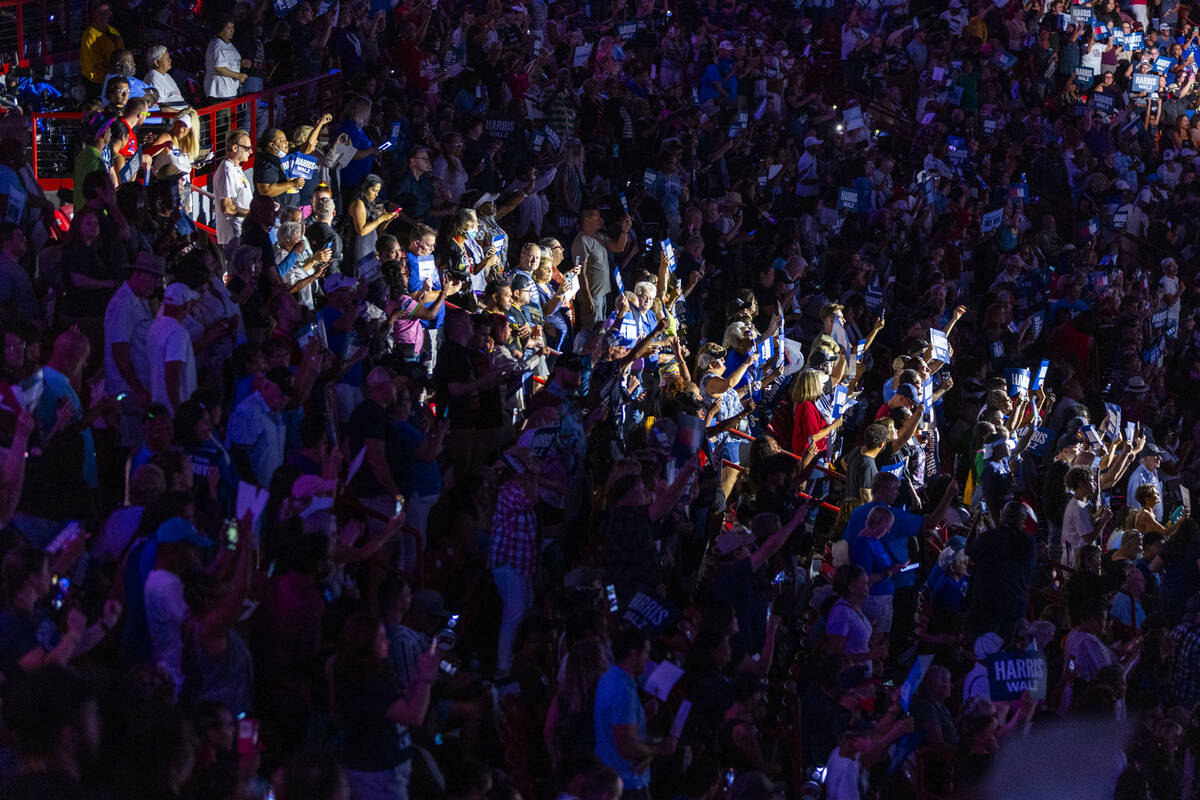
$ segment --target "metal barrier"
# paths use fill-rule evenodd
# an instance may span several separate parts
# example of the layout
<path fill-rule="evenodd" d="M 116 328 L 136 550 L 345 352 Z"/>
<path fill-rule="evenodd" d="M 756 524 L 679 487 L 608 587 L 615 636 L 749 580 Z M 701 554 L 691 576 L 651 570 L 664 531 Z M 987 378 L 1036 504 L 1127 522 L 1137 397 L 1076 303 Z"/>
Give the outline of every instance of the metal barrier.
<path fill-rule="evenodd" d="M 78 50 L 87 14 L 84 0 L 0 0 L 0 63 L 12 63 L 21 68 L 44 65 L 78 58 Z"/>
<path fill-rule="evenodd" d="M 199 142 L 201 150 L 211 150 L 219 156 L 224 152 L 225 137 L 230 129 L 240 126 L 248 130 L 253 141 L 257 142 L 259 132 L 274 127 L 283 127 L 290 136 L 293 126 L 313 122 L 326 110 L 336 112 L 340 105 L 340 71 L 333 70 L 320 76 L 283 85 L 196 109 L 200 120 Z M 45 191 L 73 188 L 73 160 L 80 147 L 80 112 L 54 112 L 32 114 L 32 162 L 36 178 Z M 219 157 L 192 176 L 196 187 L 204 187 Z M 252 156 L 245 168 L 253 168 Z"/>

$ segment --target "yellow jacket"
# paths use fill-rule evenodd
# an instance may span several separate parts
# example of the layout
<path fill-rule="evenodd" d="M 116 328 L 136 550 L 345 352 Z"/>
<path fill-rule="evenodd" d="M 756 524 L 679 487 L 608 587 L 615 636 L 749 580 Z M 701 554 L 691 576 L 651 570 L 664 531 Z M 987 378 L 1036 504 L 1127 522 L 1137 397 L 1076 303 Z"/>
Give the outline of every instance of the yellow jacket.
<path fill-rule="evenodd" d="M 108 72 L 114 51 L 126 49 L 118 30 L 109 25 L 103 32 L 93 25 L 88 25 L 84 30 L 81 38 L 80 51 L 81 72 L 86 80 L 94 84 L 102 84 Z"/>

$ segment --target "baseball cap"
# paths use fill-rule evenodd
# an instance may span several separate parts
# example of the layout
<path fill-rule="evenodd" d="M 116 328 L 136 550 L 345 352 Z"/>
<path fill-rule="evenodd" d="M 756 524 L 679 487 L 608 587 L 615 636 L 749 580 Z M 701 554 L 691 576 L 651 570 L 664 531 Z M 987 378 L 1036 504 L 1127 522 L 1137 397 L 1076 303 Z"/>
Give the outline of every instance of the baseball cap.
<path fill-rule="evenodd" d="M 733 44 L 727 40 L 722 40 L 718 46 L 718 51 L 725 50 L 733 50 L 734 48 Z"/>
<path fill-rule="evenodd" d="M 717 537 L 714 548 L 718 555 L 725 556 L 730 554 L 740 547 L 745 546 L 754 546 L 755 538 L 751 532 L 741 525 L 735 525 L 731 528 L 723 532 Z"/>
<path fill-rule="evenodd" d="M 803 144 L 805 148 L 806 148 L 823 144 L 823 140 L 813 136 L 805 137 Z"/>
<path fill-rule="evenodd" d="M 1156 456 L 1161 458 L 1163 455 L 1163 451 L 1155 445 L 1151 443 L 1147 443 L 1139 453 L 1138 456 L 1139 459 L 1147 457 Z"/>
<path fill-rule="evenodd" d="M 192 523 L 185 518 L 176 516 L 169 519 L 160 525 L 156 531 L 155 538 L 159 544 L 166 544 L 186 542 L 198 547 L 212 547 L 212 541 L 201 535 Z"/>
<path fill-rule="evenodd" d="M 179 282 L 173 282 L 166 287 L 164 294 L 164 303 L 174 306 L 181 306 L 191 301 L 198 299 L 199 295 L 184 284 Z"/>
<path fill-rule="evenodd" d="M 901 384 L 895 393 L 909 400 L 916 405 L 920 400 L 920 391 L 914 384 Z"/>
<path fill-rule="evenodd" d="M 618 332 L 609 330 L 604 334 L 603 341 L 608 347 L 620 346 L 630 348 L 634 346 L 635 341 L 627 337 L 621 336 Z"/>
<path fill-rule="evenodd" d="M 517 272 L 511 280 L 510 287 L 513 292 L 529 289 L 533 286 L 533 281 L 529 276 Z"/>
<path fill-rule="evenodd" d="M 806 361 L 809 367 L 817 367 L 836 361 L 836 356 L 831 352 L 824 348 L 818 348 L 811 353 Z"/>

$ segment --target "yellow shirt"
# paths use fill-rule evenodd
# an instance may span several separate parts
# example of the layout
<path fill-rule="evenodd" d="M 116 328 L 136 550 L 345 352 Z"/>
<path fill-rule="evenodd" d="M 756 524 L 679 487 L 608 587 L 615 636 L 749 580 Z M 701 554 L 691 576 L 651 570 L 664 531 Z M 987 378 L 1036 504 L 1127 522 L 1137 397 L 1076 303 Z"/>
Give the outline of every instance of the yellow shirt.
<path fill-rule="evenodd" d="M 110 25 L 104 32 L 90 25 L 83 30 L 80 47 L 80 59 L 81 71 L 85 79 L 91 83 L 102 84 L 109 69 L 113 53 L 119 49 L 126 49 L 118 31 Z"/>

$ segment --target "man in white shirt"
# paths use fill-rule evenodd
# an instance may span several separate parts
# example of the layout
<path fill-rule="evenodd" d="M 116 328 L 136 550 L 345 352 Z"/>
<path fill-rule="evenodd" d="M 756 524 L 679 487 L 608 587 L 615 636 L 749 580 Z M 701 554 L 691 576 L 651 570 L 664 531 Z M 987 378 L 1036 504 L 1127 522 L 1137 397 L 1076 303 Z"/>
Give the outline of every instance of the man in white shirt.
<path fill-rule="evenodd" d="M 1085 545 L 1094 543 L 1099 531 L 1111 515 L 1111 509 L 1106 505 L 1094 521 L 1089 509 L 1089 501 L 1096 491 L 1095 477 L 1090 467 L 1082 466 L 1074 466 L 1068 471 L 1064 479 L 1065 488 L 1073 494 L 1065 509 L 1062 524 L 1062 564 L 1072 568 L 1076 567 L 1075 560 L 1080 549 Z"/>
<path fill-rule="evenodd" d="M 1147 443 L 1139 453 L 1139 464 L 1135 469 L 1128 480 L 1126 490 L 1126 501 L 1128 505 L 1136 508 L 1135 498 L 1138 487 L 1144 484 L 1153 484 L 1157 489 L 1159 498 L 1154 507 L 1155 518 L 1162 524 L 1164 509 L 1162 502 L 1163 489 L 1162 482 L 1158 474 L 1158 470 L 1162 462 L 1162 451 L 1155 445 Z"/>
<path fill-rule="evenodd" d="M 183 96 L 176 82 L 169 73 L 172 66 L 171 55 L 164 45 L 156 45 L 149 48 L 147 52 L 147 62 L 151 67 L 143 81 L 157 92 L 159 106 L 177 107 L 187 105 L 187 101 Z"/>
<path fill-rule="evenodd" d="M 579 232 L 571 247 L 572 264 L 583 261 L 583 269 L 580 274 L 583 289 L 576 297 L 577 328 L 581 330 L 590 329 L 595 321 L 604 319 L 607 312 L 607 300 L 612 288 L 609 253 L 621 253 L 627 248 L 632 218 L 626 214 L 621 224 L 621 234 L 615 239 L 610 239 L 602 231 L 604 224 L 603 216 L 597 207 L 590 205 L 581 209 Z"/>
<path fill-rule="evenodd" d="M 147 356 L 147 339 L 154 317 L 149 298 L 165 277 L 165 265 L 162 259 L 148 252 L 138 254 L 128 279 L 117 289 L 106 308 L 104 320 L 105 356 L 105 387 L 108 394 L 119 399 L 121 410 L 121 446 L 129 448 L 135 447 L 141 442 L 141 425 L 144 412 L 151 402 L 149 360 Z"/>
<path fill-rule="evenodd" d="M 819 177 L 816 156 L 817 151 L 823 143 L 820 139 L 810 136 L 804 139 L 804 151 L 799 158 L 797 164 L 797 183 L 795 194 L 800 197 L 816 197 L 819 190 Z"/>
<path fill-rule="evenodd" d="M 253 189 L 241 166 L 252 155 L 252 142 L 248 131 L 236 129 L 229 132 L 226 139 L 226 157 L 217 168 L 213 181 L 215 227 L 218 243 L 223 246 L 236 237 L 240 236 L 244 219 L 249 213 L 249 208 L 253 195 Z"/>
<path fill-rule="evenodd" d="M 198 548 L 209 548 L 213 543 L 198 532 L 191 522 L 181 517 L 173 517 L 162 524 L 155 533 L 157 548 L 154 567 L 147 577 L 143 590 L 147 626 L 155 662 L 171 676 L 177 693 L 183 684 L 183 651 L 182 626 L 187 613 L 181 574 L 200 568 Z"/>
<path fill-rule="evenodd" d="M 147 353 L 150 363 L 151 395 L 153 402 L 166 405 L 174 415 L 181 403 L 189 399 L 197 387 L 195 358 L 191 337 L 183 321 L 193 303 L 199 299 L 198 295 L 184 284 L 176 282 L 167 286 L 159 315 L 150 326 L 147 339 Z"/>
<path fill-rule="evenodd" d="M 525 165 L 518 174 L 517 179 L 510 184 L 508 188 L 524 195 L 517 208 L 517 228 L 513 232 L 514 240 L 523 239 L 530 230 L 540 236 L 545 217 L 549 214 L 550 203 L 543 193 L 557 178 L 557 167 L 552 166 L 542 172 L 532 165 Z"/>

